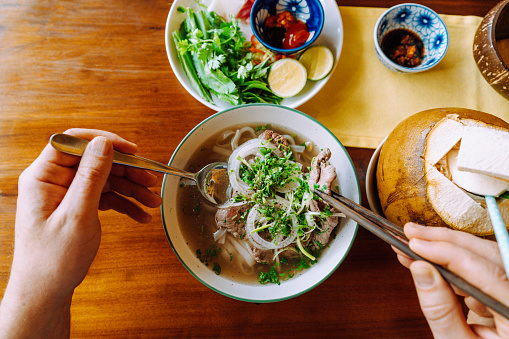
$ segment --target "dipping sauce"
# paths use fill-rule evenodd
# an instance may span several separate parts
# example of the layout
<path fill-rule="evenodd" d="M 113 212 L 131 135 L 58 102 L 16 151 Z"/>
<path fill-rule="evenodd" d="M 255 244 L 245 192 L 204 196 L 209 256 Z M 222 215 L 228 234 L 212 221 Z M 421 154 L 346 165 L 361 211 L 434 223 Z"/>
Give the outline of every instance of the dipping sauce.
<path fill-rule="evenodd" d="M 264 24 L 263 39 L 269 44 L 277 48 L 288 49 L 296 48 L 302 46 L 308 40 L 310 33 L 307 24 L 297 19 L 288 11 L 284 11 L 276 15 L 268 16 L 265 20 Z"/>
<path fill-rule="evenodd" d="M 421 64 L 424 56 L 424 44 L 417 34 L 407 29 L 396 29 L 387 33 L 384 37 L 381 44 L 382 51 L 394 62 L 401 66 L 413 68 Z"/>

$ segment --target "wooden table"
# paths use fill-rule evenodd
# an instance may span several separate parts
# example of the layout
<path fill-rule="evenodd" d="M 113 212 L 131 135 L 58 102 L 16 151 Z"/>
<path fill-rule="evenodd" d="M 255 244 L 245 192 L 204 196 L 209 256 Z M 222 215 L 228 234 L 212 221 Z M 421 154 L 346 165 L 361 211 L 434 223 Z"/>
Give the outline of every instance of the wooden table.
<path fill-rule="evenodd" d="M 112 131 L 140 145 L 139 155 L 166 163 L 181 139 L 198 123 L 213 113 L 188 94 L 173 75 L 165 52 L 164 37 L 165 21 L 172 2 L 164 0 L 116 0 L 108 1 L 86 0 L 62 1 L 0 0 L 0 292 L 6 287 L 12 258 L 18 175 L 38 156 L 51 134 L 73 127 L 96 128 Z M 306 294 L 284 302 L 256 305 L 227 298 L 212 291 L 196 280 L 180 263 L 171 248 L 164 233 L 159 209 L 154 209 L 152 223 L 140 225 L 121 215 L 110 212 L 101 213 L 103 231 L 101 247 L 86 279 L 75 292 L 72 311 L 72 336 L 79 338 L 113 337 L 240 336 L 287 337 L 400 338 L 426 338 L 431 336 L 420 310 L 409 272 L 400 265 L 389 246 L 361 229 L 347 258 L 337 271 L 321 285 Z M 429 6 L 440 13 L 484 16 L 499 0 L 429 0 L 416 2 Z M 365 172 L 373 150 L 348 148 L 359 175 L 365 205 Z M 338 5 L 389 7 L 400 2 L 385 0 L 338 0 Z"/>

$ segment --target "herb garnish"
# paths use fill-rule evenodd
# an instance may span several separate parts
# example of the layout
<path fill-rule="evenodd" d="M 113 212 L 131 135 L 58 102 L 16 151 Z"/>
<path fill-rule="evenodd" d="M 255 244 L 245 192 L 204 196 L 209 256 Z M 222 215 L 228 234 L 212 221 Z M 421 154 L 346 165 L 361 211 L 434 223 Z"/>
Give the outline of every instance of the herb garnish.
<path fill-rule="evenodd" d="M 228 22 L 212 11 L 202 10 L 196 12 L 191 8 L 181 7 L 177 11 L 188 14 L 179 30 L 174 31 L 172 35 L 182 67 L 193 88 L 208 102 L 213 102 L 211 94 L 215 94 L 219 99 L 234 105 L 249 103 L 280 103 L 282 99 L 270 90 L 267 79 L 270 66 L 267 59 L 257 65 L 254 61 L 254 55 L 249 50 L 251 43 L 242 36 L 237 18 Z"/>

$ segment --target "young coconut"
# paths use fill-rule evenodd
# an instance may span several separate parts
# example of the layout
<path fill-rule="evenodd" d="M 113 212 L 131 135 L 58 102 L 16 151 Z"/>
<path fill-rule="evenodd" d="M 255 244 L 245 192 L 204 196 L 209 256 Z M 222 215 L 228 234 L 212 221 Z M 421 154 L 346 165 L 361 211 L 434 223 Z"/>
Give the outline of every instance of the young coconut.
<path fill-rule="evenodd" d="M 382 147 L 377 167 L 377 183 L 381 205 L 386 217 L 393 222 L 401 226 L 410 221 L 432 226 L 445 226 L 482 236 L 493 234 L 493 228 L 483 198 L 469 193 L 457 186 L 452 180 L 452 173 L 457 173 L 456 154 L 461 143 L 464 126 L 478 126 L 509 132 L 509 124 L 498 117 L 482 112 L 459 108 L 442 108 L 429 110 L 418 113 L 406 119 L 397 126 L 389 136 Z M 498 199 L 499 208 L 506 225 L 509 225 L 509 199 Z"/>

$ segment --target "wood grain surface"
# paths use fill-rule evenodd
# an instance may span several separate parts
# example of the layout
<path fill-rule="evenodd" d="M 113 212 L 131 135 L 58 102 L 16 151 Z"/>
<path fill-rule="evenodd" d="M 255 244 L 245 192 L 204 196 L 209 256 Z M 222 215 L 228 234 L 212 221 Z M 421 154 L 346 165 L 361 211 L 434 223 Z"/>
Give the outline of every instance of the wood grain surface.
<path fill-rule="evenodd" d="M 8 282 L 13 250 L 14 228 L 18 176 L 37 156 L 53 133 L 62 132 L 71 127 L 97 128 L 111 131 L 139 145 L 139 155 L 166 163 L 180 141 L 194 126 L 214 112 L 188 94 L 173 74 L 165 52 L 164 29 L 171 2 L 162 0 L 76 0 L 72 1 L 0 0 L 0 294 Z M 124 337 L 315 337 L 370 338 L 430 338 L 431 334 L 420 310 L 409 272 L 400 265 L 390 247 L 362 229 L 358 233 L 352 249 L 344 262 L 329 279 L 308 293 L 284 302 L 257 305 L 230 299 L 208 289 L 187 272 L 173 252 L 164 233 L 159 208 L 151 211 L 154 218 L 150 224 L 140 225 L 124 216 L 109 212 L 101 213 L 102 231 L 101 247 L 87 277 L 74 294 L 72 313 L 72 338 Z M 428 6 L 440 13 L 483 16 L 499 1 L 493 0 L 416 1 Z M 364 181 L 366 169 L 373 150 L 348 148 L 361 182 L 363 204 L 367 206 Z M 337 1 L 339 5 L 389 7 L 400 2 L 379 0 Z"/>

